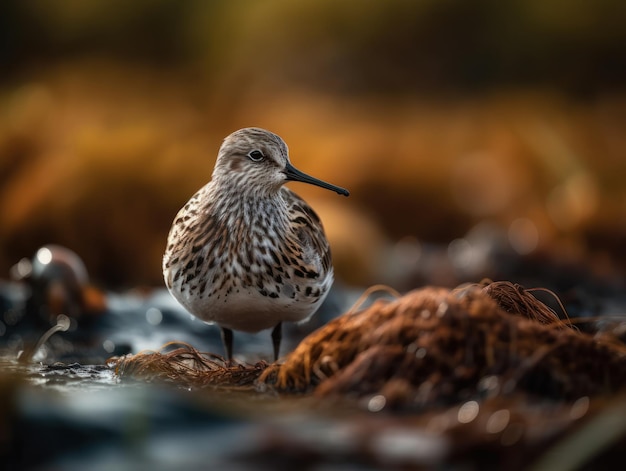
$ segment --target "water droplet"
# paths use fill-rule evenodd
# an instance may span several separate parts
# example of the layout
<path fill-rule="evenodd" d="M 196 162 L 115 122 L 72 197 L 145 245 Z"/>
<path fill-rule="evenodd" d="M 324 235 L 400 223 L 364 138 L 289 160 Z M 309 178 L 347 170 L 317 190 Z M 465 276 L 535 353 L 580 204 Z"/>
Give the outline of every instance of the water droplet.
<path fill-rule="evenodd" d="M 415 357 L 418 359 L 422 359 L 426 356 L 427 352 L 426 348 L 420 347 L 415 353 Z"/>
<path fill-rule="evenodd" d="M 11 267 L 11 278 L 15 280 L 22 280 L 29 277 L 32 272 L 32 265 L 31 261 L 27 258 L 22 258 L 18 263 Z"/>
<path fill-rule="evenodd" d="M 458 413 L 457 418 L 460 423 L 469 423 L 474 420 L 477 416 L 479 412 L 479 404 L 475 401 L 468 401 L 462 405 L 459 409 Z"/>
<path fill-rule="evenodd" d="M 570 412 L 570 418 L 574 420 L 578 419 L 584 416 L 588 412 L 590 402 L 589 397 L 583 396 L 576 400 L 572 406 Z"/>
<path fill-rule="evenodd" d="M 489 375 L 481 378 L 478 384 L 478 389 L 482 391 L 491 391 L 496 390 L 499 386 L 500 382 L 498 376 L 494 375 Z"/>
<path fill-rule="evenodd" d="M 146 319 L 149 324 L 154 325 L 159 325 L 162 321 L 163 317 L 162 313 L 159 309 L 152 307 L 146 311 Z"/>
<path fill-rule="evenodd" d="M 368 410 L 371 412 L 378 412 L 382 410 L 385 406 L 386 404 L 386 400 L 385 396 L 381 395 L 374 395 L 368 402 Z"/>
<path fill-rule="evenodd" d="M 104 340 L 102 345 L 104 350 L 108 353 L 113 353 L 113 352 L 115 349 L 115 344 L 112 340 L 108 339 L 107 339 L 105 340 Z"/>
<path fill-rule="evenodd" d="M 510 413 L 507 409 L 503 409 L 495 412 L 490 416 L 487 422 L 486 427 L 486 431 L 489 433 L 499 433 L 503 431 L 507 426 L 509 422 L 510 418 Z"/>
<path fill-rule="evenodd" d="M 52 253 L 50 249 L 46 247 L 43 247 L 38 250 L 36 254 L 36 258 L 41 264 L 45 265 L 49 264 L 52 260 Z"/>

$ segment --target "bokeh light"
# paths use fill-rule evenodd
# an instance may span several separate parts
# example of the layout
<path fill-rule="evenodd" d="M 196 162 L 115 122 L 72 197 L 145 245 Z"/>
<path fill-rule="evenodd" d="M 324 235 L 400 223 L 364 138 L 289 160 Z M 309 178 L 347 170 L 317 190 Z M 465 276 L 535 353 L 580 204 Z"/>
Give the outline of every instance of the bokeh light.
<path fill-rule="evenodd" d="M 626 31 L 621 24 L 621 4 L 616 0 L 571 5 L 558 0 L 498 2 L 374 1 L 187 1 L 164 0 L 127 2 L 98 0 L 89 2 L 5 2 L 0 8 L 0 58 L 3 64 L 0 93 L 0 272 L 24 277 L 26 265 L 15 265 L 45 244 L 56 243 L 73 249 L 85 262 L 96 283 L 108 287 L 162 286 L 160 262 L 168 229 L 179 207 L 209 179 L 221 139 L 237 128 L 253 125 L 267 128 L 285 137 L 297 168 L 351 190 L 347 201 L 301 184 L 290 185 L 320 212 L 332 245 L 338 279 L 354 286 L 383 282 L 407 288 L 425 282 L 449 283 L 494 272 L 499 250 L 508 249 L 521 258 L 574 246 L 581 260 L 608 260 L 608 272 L 625 269 L 626 201 L 624 152 Z M 492 245 L 468 237 L 474 227 L 493 227 L 486 236 Z"/>

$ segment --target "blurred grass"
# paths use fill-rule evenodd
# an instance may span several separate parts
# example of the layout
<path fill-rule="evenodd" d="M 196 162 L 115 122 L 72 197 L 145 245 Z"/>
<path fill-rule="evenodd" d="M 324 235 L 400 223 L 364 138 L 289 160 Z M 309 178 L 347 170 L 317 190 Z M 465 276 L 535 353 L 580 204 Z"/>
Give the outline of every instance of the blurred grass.
<path fill-rule="evenodd" d="M 285 137 L 297 168 L 352 190 L 349 201 L 303 185 L 290 186 L 311 201 L 327 224 L 340 278 L 359 284 L 383 281 L 379 266 L 392 242 L 406 235 L 443 243 L 461 236 L 478 221 L 489 220 L 506 227 L 522 217 L 536 225 L 544 248 L 567 241 L 585 254 L 624 260 L 623 238 L 626 233 L 625 149 L 626 99 L 624 92 L 626 40 L 621 3 L 613 0 L 572 4 L 560 1 L 464 2 L 285 1 L 247 2 L 105 1 L 52 3 L 7 1 L 0 8 L 0 58 L 5 66 L 0 82 L 0 273 L 44 243 L 58 242 L 79 252 L 98 281 L 114 287 L 161 283 L 160 259 L 171 220 L 190 195 L 208 180 L 221 139 L 237 128 L 254 125 L 270 129 Z"/>

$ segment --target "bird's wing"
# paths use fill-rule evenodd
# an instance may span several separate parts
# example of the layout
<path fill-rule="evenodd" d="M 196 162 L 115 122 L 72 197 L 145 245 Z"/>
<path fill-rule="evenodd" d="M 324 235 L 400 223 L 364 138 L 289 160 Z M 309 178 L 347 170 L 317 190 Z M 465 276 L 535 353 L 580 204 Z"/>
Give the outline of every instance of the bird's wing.
<path fill-rule="evenodd" d="M 329 245 L 320 219 L 313 209 L 299 196 L 287 188 L 281 188 L 282 194 L 288 206 L 289 220 L 292 229 L 291 236 L 287 241 L 299 261 L 298 265 L 306 270 L 305 277 L 316 278 L 321 275 L 325 276 L 328 271 L 332 269 L 331 254 Z"/>

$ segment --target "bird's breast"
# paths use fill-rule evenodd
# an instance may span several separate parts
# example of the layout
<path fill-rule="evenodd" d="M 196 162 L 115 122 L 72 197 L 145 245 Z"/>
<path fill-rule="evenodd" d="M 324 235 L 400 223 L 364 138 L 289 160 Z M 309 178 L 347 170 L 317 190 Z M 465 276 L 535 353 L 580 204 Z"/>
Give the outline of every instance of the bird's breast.
<path fill-rule="evenodd" d="M 291 291 L 298 293 L 298 287 L 290 284 L 284 284 L 284 293 L 274 297 L 261 289 L 241 287 L 230 292 L 224 291 L 216 293 L 211 296 L 183 296 L 179 301 L 195 316 L 207 322 L 214 322 L 221 326 L 237 330 L 249 332 L 255 332 L 272 327 L 282 321 L 297 322 L 306 320 L 316 312 L 326 296 L 327 291 L 321 291 L 318 297 L 307 296 L 293 297 L 287 295 Z"/>
<path fill-rule="evenodd" d="M 223 206 L 219 204 L 207 205 L 193 212 L 186 210 L 186 215 L 178 217 L 172 229 L 164 262 L 164 273 L 167 286 L 174 297 L 188 310 L 198 318 L 237 330 L 256 331 L 271 327 L 282 321 L 302 321 L 311 316 L 320 306 L 327 294 L 333 280 L 329 248 L 322 229 L 312 210 L 307 211 L 302 200 L 285 190 L 276 201 L 247 203 L 241 208 Z M 289 210 L 283 196 L 289 200 Z"/>

